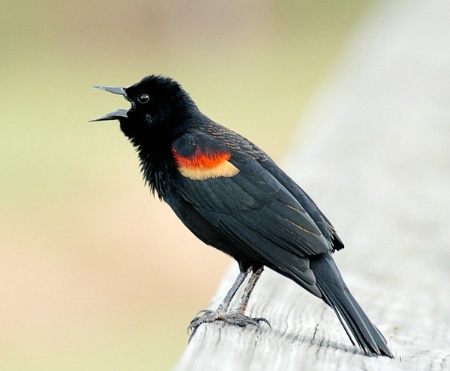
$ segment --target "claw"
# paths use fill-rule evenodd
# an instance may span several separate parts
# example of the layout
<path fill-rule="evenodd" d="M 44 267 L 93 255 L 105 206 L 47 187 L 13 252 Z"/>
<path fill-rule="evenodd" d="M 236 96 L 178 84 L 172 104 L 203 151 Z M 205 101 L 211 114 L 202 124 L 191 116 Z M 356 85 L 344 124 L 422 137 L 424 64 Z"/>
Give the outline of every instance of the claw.
<path fill-rule="evenodd" d="M 191 321 L 192 323 L 195 319 L 203 317 L 205 314 L 210 313 L 218 313 L 223 311 L 222 306 L 221 304 L 216 311 L 208 310 L 207 309 L 201 310 L 196 313 L 195 318 Z"/>
<path fill-rule="evenodd" d="M 257 327 L 259 329 L 261 325 L 261 323 L 265 323 L 271 328 L 272 328 L 268 320 L 267 319 L 258 317 L 254 318 L 246 316 L 240 312 L 229 313 L 223 320 L 226 323 L 233 325 L 238 325 L 236 326 L 244 327 L 248 325 L 253 325 Z"/>
<path fill-rule="evenodd" d="M 189 343 L 192 338 L 200 325 L 206 323 L 210 323 L 218 321 L 222 321 L 227 324 L 241 327 L 245 327 L 248 325 L 252 325 L 256 326 L 259 331 L 261 323 L 265 323 L 271 328 L 272 328 L 269 322 L 264 318 L 253 318 L 246 316 L 242 313 L 238 311 L 236 312 L 228 313 L 224 312 L 223 308 L 224 307 L 220 306 L 216 311 L 208 310 L 202 310 L 197 313 L 197 315 L 190 323 L 187 330 L 192 331 L 188 341 Z"/>

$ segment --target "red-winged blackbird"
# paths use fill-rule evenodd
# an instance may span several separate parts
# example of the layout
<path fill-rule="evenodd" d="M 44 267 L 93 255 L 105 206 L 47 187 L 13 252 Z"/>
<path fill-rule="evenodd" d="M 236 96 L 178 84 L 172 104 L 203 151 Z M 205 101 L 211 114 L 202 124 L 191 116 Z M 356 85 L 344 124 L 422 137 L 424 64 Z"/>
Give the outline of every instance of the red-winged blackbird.
<path fill-rule="evenodd" d="M 181 220 L 200 240 L 232 256 L 238 262 L 240 274 L 217 311 L 202 311 L 200 316 L 194 318 L 189 327 L 194 332 L 203 323 L 219 320 L 241 326 L 268 321 L 261 318 L 251 318 L 244 315 L 250 295 L 265 266 L 292 280 L 322 300 L 334 310 L 353 344 L 357 343 L 365 355 L 393 357 L 382 334 L 370 321 L 348 289 L 332 257 L 331 253 L 344 247 L 333 226 L 306 193 L 258 147 L 240 135 L 214 122 L 202 113 L 191 98 L 176 81 L 166 77 L 152 75 L 127 88 L 96 87 L 109 92 L 122 95 L 131 103 L 131 110 L 118 110 L 92 121 L 119 120 L 121 129 L 137 150 L 144 178 L 153 192 L 170 206 Z M 237 311 L 228 311 L 231 300 L 250 271 L 252 274 L 243 294 Z"/>

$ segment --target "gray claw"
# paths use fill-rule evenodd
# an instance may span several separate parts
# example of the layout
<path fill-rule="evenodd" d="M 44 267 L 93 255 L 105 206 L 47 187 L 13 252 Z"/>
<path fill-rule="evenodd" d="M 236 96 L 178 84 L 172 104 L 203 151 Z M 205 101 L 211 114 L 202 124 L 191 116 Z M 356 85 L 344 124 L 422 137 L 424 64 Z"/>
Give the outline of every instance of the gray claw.
<path fill-rule="evenodd" d="M 240 312 L 227 313 L 223 311 L 223 307 L 219 305 L 219 307 L 216 311 L 208 310 L 202 310 L 197 313 L 197 315 L 190 323 L 187 330 L 192 332 L 189 338 L 188 343 L 190 341 L 196 332 L 199 326 L 204 323 L 210 323 L 218 321 L 223 321 L 224 323 L 241 327 L 245 327 L 248 325 L 253 325 L 260 329 L 261 323 L 265 323 L 271 328 L 272 328 L 269 322 L 264 318 L 253 318 L 246 316 Z"/>

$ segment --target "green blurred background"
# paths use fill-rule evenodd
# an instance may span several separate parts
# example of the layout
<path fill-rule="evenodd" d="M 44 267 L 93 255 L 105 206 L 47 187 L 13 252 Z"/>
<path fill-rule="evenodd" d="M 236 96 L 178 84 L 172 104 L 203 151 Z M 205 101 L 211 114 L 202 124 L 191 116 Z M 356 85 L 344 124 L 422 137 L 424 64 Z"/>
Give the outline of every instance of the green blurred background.
<path fill-rule="evenodd" d="M 148 1 L 79 1 L 75 2 L 3 0 L 0 27 L 1 116 L 0 155 L 1 182 L 0 201 L 0 370 L 166 370 L 175 366 L 187 342 L 186 327 L 197 311 L 206 308 L 231 260 L 203 244 L 190 235 L 167 207 L 151 197 L 140 176 L 136 156 L 115 122 L 91 123 L 87 121 L 117 108 L 127 108 L 127 102 L 117 97 L 92 89 L 92 85 L 129 85 L 152 73 L 168 75 L 180 81 L 207 115 L 252 139 L 280 162 L 291 145 L 292 132 L 297 129 L 308 101 L 339 56 L 346 39 L 373 2 L 363 1 Z"/>

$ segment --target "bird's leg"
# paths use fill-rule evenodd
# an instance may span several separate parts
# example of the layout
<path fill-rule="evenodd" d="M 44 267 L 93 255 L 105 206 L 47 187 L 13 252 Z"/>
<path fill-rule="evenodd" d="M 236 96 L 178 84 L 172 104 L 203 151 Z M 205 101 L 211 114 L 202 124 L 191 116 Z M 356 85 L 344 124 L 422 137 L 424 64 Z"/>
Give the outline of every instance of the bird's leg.
<path fill-rule="evenodd" d="M 237 278 L 225 297 L 222 304 L 220 304 L 218 310 L 220 309 L 223 313 L 227 312 L 231 302 L 236 293 L 244 281 L 247 276 L 250 269 L 249 270 L 242 272 L 240 272 Z"/>
<path fill-rule="evenodd" d="M 239 313 L 244 314 L 247 308 L 248 302 L 255 286 L 260 277 L 262 273 L 264 268 L 260 267 L 259 269 L 254 272 L 253 273 L 250 278 L 248 283 L 244 290 L 239 302 L 239 306 L 238 309 Z"/>
<path fill-rule="evenodd" d="M 270 323 L 264 318 L 252 318 L 244 315 L 247 308 L 248 302 L 255 286 L 261 275 L 265 267 L 261 267 L 252 273 L 252 274 L 247 285 L 246 286 L 242 295 L 239 302 L 237 311 L 233 313 L 230 313 L 230 317 L 232 317 L 234 322 L 233 324 L 244 326 L 248 324 L 253 324 L 259 327 L 260 322 L 264 322 L 271 327 Z"/>
<path fill-rule="evenodd" d="M 259 326 L 259 322 L 265 322 L 270 326 L 269 322 L 263 318 L 252 318 L 244 315 L 251 294 L 257 282 L 263 271 L 263 266 L 256 271 L 253 272 L 247 285 L 246 286 L 239 302 L 239 307 L 237 311 L 233 312 L 228 312 L 229 307 L 232 300 L 239 288 L 242 284 L 247 276 L 250 269 L 244 272 L 240 272 L 235 282 L 225 297 L 222 304 L 215 311 L 209 310 L 203 310 L 197 313 L 202 315 L 194 317 L 187 329 L 192 331 L 189 341 L 202 323 L 211 323 L 217 321 L 222 321 L 226 323 L 243 327 L 249 324 Z"/>
<path fill-rule="evenodd" d="M 224 321 L 227 314 L 228 309 L 233 298 L 247 276 L 250 269 L 244 271 L 240 271 L 239 275 L 225 297 L 222 303 L 218 307 L 215 311 L 211 310 L 203 310 L 199 311 L 194 319 L 190 323 L 188 327 L 188 331 L 192 330 L 189 341 L 195 333 L 198 327 L 202 324 L 221 320 Z"/>

